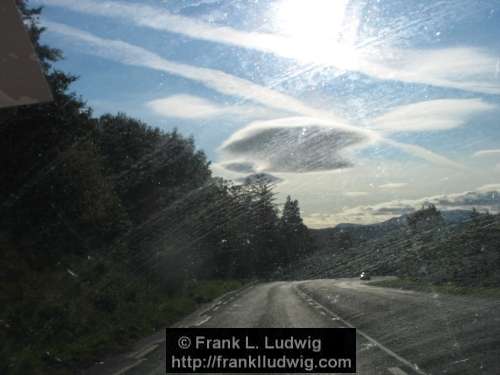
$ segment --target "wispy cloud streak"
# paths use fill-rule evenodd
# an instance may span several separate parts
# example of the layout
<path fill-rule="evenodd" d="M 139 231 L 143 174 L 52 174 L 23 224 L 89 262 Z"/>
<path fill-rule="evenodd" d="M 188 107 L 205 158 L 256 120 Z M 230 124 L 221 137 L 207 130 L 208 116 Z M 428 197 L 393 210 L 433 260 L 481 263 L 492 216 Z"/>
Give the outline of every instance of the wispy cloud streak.
<path fill-rule="evenodd" d="M 376 128 L 384 131 L 393 132 L 430 131 L 441 130 L 446 130 L 459 127 L 465 124 L 475 116 L 482 113 L 493 110 L 497 107 L 480 99 L 477 98 L 473 99 L 442 99 L 419 102 L 401 106 L 392 109 L 386 113 L 370 121 Z"/>
<path fill-rule="evenodd" d="M 184 94 L 179 94 L 157 99 L 148 102 L 145 104 L 159 116 L 186 119 L 203 119 L 216 118 L 230 116 L 237 116 L 238 119 L 247 120 L 250 118 L 267 118 L 276 116 L 276 112 L 265 107 L 261 106 L 243 104 L 227 105 L 220 104 L 200 97 Z"/>
<path fill-rule="evenodd" d="M 327 47 L 315 41 L 297 48 L 295 39 L 276 34 L 242 31 L 230 27 L 214 25 L 187 17 L 172 14 L 163 8 L 145 5 L 110 1 L 81 0 L 77 1 L 57 0 L 37 0 L 42 4 L 57 6 L 83 13 L 125 20 L 139 26 L 184 35 L 194 39 L 198 39 L 256 50 L 307 63 L 311 63 L 335 67 L 339 69 L 357 71 L 382 80 L 397 80 L 410 83 L 418 83 L 483 93 L 500 94 L 500 81 L 494 77 L 498 67 L 498 58 L 481 49 L 466 47 L 459 47 L 435 49 L 406 49 L 390 48 L 379 46 L 372 48 L 366 42 L 357 45 L 331 44 Z"/>
<path fill-rule="evenodd" d="M 269 88 L 218 70 L 198 67 L 171 61 L 141 47 L 118 40 L 102 38 L 85 31 L 63 24 L 44 20 L 43 25 L 47 27 L 47 32 L 53 32 L 72 39 L 74 41 L 84 42 L 84 47 L 88 47 L 85 52 L 125 64 L 150 68 L 195 81 L 207 87 L 225 95 L 237 97 L 287 112 L 299 113 L 306 116 L 327 118 L 331 121 L 342 123 L 346 121 L 331 112 L 314 108 L 292 97 Z"/>
<path fill-rule="evenodd" d="M 500 149 L 489 149 L 487 150 L 482 150 L 478 151 L 473 154 L 473 157 L 483 157 L 496 156 L 500 157 Z"/>
<path fill-rule="evenodd" d="M 215 69 L 202 68 L 170 61 L 144 48 L 121 41 L 101 38 L 85 31 L 59 23 L 44 20 L 43 24 L 49 32 L 56 33 L 71 40 L 72 44 L 79 43 L 86 53 L 94 55 L 124 64 L 149 68 L 185 78 L 199 83 L 222 94 L 240 98 L 261 104 L 267 107 L 319 120 L 323 123 L 328 123 L 329 127 L 363 134 L 367 138 L 374 142 L 378 141 L 403 150 L 425 160 L 450 167 L 460 167 L 457 163 L 422 147 L 393 141 L 382 137 L 376 132 L 349 124 L 346 120 L 332 112 L 312 107 L 297 99 L 272 89 Z"/>

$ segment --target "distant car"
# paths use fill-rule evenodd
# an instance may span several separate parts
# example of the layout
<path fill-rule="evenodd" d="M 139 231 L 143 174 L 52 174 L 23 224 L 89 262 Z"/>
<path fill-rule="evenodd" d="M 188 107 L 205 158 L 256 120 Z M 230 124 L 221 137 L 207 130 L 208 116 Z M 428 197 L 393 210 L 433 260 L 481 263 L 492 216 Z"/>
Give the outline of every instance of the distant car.
<path fill-rule="evenodd" d="M 366 272 L 362 272 L 360 275 L 360 280 L 369 280 L 371 279 L 370 275 Z"/>

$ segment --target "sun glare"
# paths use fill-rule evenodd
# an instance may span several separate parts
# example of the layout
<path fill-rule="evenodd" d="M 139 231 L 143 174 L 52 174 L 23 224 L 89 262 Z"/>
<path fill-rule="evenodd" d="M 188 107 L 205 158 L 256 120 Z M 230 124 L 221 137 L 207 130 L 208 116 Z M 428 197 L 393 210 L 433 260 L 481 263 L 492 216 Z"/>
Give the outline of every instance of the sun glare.
<path fill-rule="evenodd" d="M 291 44 L 300 60 L 312 61 L 320 64 L 324 63 L 331 64 L 343 69 L 351 69 L 356 62 L 356 56 L 354 48 L 355 36 L 353 32 L 353 23 L 347 17 L 347 7 L 350 0 L 282 0 L 277 5 L 274 20 L 275 31 L 291 40 Z"/>

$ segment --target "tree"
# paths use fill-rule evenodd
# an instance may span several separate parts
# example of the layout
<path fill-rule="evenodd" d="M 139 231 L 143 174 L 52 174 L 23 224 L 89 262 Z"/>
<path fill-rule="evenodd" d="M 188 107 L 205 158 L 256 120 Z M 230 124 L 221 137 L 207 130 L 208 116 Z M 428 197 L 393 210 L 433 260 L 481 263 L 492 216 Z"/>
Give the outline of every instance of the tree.
<path fill-rule="evenodd" d="M 416 211 L 408 216 L 407 221 L 409 226 L 414 230 L 421 228 L 429 227 L 431 225 L 440 225 L 444 222 L 441 214 L 434 204 L 430 203 L 429 204 L 423 205 L 421 209 Z"/>
<path fill-rule="evenodd" d="M 300 212 L 299 204 L 297 200 L 292 200 L 290 196 L 287 196 L 280 221 L 281 233 L 284 242 L 283 263 L 288 263 L 308 253 L 312 250 L 312 240 L 306 226 L 304 224 Z"/>
<path fill-rule="evenodd" d="M 53 68 L 52 63 L 62 56 L 61 52 L 39 43 L 43 29 L 37 23 L 40 8 L 30 9 L 20 0 L 19 5 L 54 96 L 54 102 L 0 110 L 0 179 L 0 245 L 4 251 L 0 252 L 0 280 L 3 308 L 0 319 L 9 330 L 0 330 L 2 342 L 0 372 L 24 373 L 56 373 L 48 361 L 52 360 L 71 371 L 83 352 L 89 358 L 106 347 L 105 336 L 111 342 L 122 342 L 131 327 L 151 330 L 152 319 L 157 329 L 161 302 L 170 294 L 177 294 L 194 279 L 267 277 L 279 266 L 288 263 L 309 250 L 309 235 L 300 215 L 298 201 L 288 198 L 280 219 L 271 185 L 261 181 L 248 185 L 237 185 L 211 175 L 210 164 L 204 153 L 196 148 L 192 137 L 184 137 L 176 131 L 165 132 L 120 113 L 94 118 L 91 109 L 69 89 L 76 78 Z M 53 353 L 67 353 L 62 360 Z M 76 341 L 68 353 L 67 343 Z"/>
<path fill-rule="evenodd" d="M 97 142 L 106 167 L 120 197 L 124 203 L 133 222 L 139 224 L 167 206 L 187 192 L 194 190 L 207 183 L 211 176 L 208 162 L 204 153 L 195 149 L 194 139 L 182 137 L 176 130 L 172 132 L 163 132 L 140 121 L 131 118 L 123 114 L 102 116 L 98 121 L 98 131 Z"/>
<path fill-rule="evenodd" d="M 52 68 L 52 63 L 63 56 L 60 51 L 41 44 L 40 37 L 44 29 L 39 26 L 38 19 L 41 8 L 29 9 L 23 1 L 18 1 L 18 5 L 39 58 L 45 75 L 53 93 L 54 101 L 47 103 L 4 109 L 0 110 L 0 161 L 2 165 L 0 176 L 2 183 L 0 187 L 0 223 L 3 229 L 27 257 L 33 257 L 32 264 L 41 267 L 52 264 L 66 252 L 81 251 L 88 245 L 105 240 L 110 242 L 126 225 L 127 220 L 111 184 L 105 179 L 100 156 L 95 144 L 96 122 L 91 116 L 91 110 L 73 93 L 69 92 L 69 86 L 77 78 Z M 70 242 L 77 246 L 67 246 Z"/>
<path fill-rule="evenodd" d="M 247 219 L 250 226 L 249 235 L 249 240 L 252 245 L 251 262 L 254 266 L 254 271 L 256 275 L 261 276 L 269 274 L 279 263 L 280 249 L 280 244 L 277 209 L 274 202 L 275 200 L 274 193 L 270 184 L 264 181 L 258 181 L 247 186 L 247 192 L 250 196 L 249 202 L 249 215 Z"/>
<path fill-rule="evenodd" d="M 290 196 L 288 195 L 283 209 L 281 221 L 283 225 L 289 226 L 295 232 L 300 230 L 301 226 L 303 226 L 303 222 L 300 213 L 299 205 L 297 200 L 292 200 Z"/>

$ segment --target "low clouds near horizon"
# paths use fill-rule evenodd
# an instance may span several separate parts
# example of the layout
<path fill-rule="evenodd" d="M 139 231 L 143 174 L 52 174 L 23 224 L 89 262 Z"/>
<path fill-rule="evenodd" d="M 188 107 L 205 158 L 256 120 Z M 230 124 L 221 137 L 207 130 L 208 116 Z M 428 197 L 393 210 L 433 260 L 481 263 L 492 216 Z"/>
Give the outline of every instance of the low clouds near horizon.
<path fill-rule="evenodd" d="M 379 188 L 386 189 L 396 189 L 404 187 L 408 185 L 408 183 L 402 182 L 391 182 L 385 184 L 379 185 Z"/>
<path fill-rule="evenodd" d="M 478 187 L 475 191 L 469 191 L 461 193 L 449 194 L 445 194 L 411 200 L 407 199 L 401 199 L 370 205 L 349 208 L 333 214 L 312 213 L 304 217 L 306 224 L 314 228 L 330 227 L 342 223 L 370 224 L 384 221 L 392 218 L 411 213 L 421 208 L 423 205 L 431 203 L 441 210 L 471 210 L 474 208 L 483 212 L 487 211 L 494 214 L 500 212 L 500 183 L 498 184 L 489 184 Z"/>

